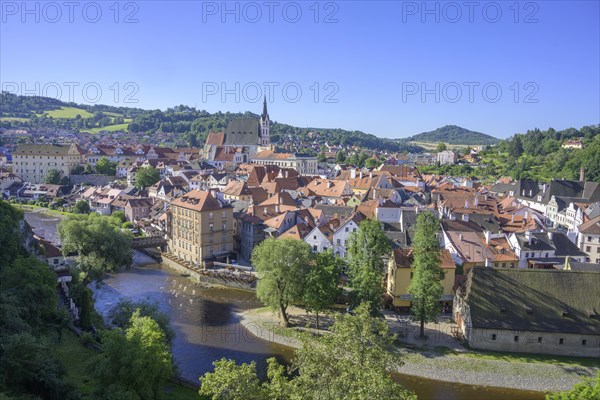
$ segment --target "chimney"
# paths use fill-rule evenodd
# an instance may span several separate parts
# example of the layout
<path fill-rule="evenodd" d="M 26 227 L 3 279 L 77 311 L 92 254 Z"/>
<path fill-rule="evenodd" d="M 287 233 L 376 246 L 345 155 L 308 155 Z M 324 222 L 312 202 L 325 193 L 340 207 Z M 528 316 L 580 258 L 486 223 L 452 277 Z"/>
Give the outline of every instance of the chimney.
<path fill-rule="evenodd" d="M 371 171 L 369 174 L 369 178 L 373 179 L 371 178 L 373 178 L 373 174 Z"/>
<path fill-rule="evenodd" d="M 529 193 L 529 197 L 532 197 L 532 190 L 530 189 Z"/>
<path fill-rule="evenodd" d="M 415 213 L 418 214 L 419 210 L 418 204 L 416 207 L 415 205 Z"/>
<path fill-rule="evenodd" d="M 527 241 L 530 246 L 531 244 L 531 233 L 528 229 L 525 233 L 525 238 Z"/>
<path fill-rule="evenodd" d="M 477 196 L 475 196 L 474 205 L 476 208 L 478 205 L 478 200 Z"/>
<path fill-rule="evenodd" d="M 469 222 L 469 215 L 468 213 L 464 213 L 463 215 L 462 213 L 462 220 L 465 222 Z"/>
<path fill-rule="evenodd" d="M 511 216 L 511 223 L 514 223 L 514 213 L 512 213 Z"/>
<path fill-rule="evenodd" d="M 280 211 L 279 203 L 278 202 L 275 206 L 275 212 L 278 214 Z"/>
<path fill-rule="evenodd" d="M 524 217 L 524 221 L 525 223 L 528 218 L 528 211 L 525 211 Z"/>
<path fill-rule="evenodd" d="M 361 180 L 363 177 L 363 173 L 361 169 L 359 177 Z"/>
<path fill-rule="evenodd" d="M 552 241 L 553 237 L 553 232 L 549 231 L 546 233 L 548 234 L 548 238 Z"/>
<path fill-rule="evenodd" d="M 462 242 L 463 240 L 463 235 L 461 232 L 459 235 L 459 241 Z"/>
<path fill-rule="evenodd" d="M 327 182 L 327 188 L 331 188 L 333 185 L 333 184 L 329 179 Z"/>
<path fill-rule="evenodd" d="M 354 168 L 353 167 L 350 171 L 350 175 L 351 179 L 355 179 L 356 177 L 356 169 Z"/>
<path fill-rule="evenodd" d="M 485 267 L 490 267 L 490 263 L 488 258 L 486 258 L 485 261 Z"/>
<path fill-rule="evenodd" d="M 584 180 L 585 182 L 585 168 L 582 166 L 580 169 L 580 175 L 579 180 L 583 182 Z"/>
<path fill-rule="evenodd" d="M 491 232 L 486 230 L 485 232 L 484 230 L 485 242 L 486 240 L 486 245 L 489 245 L 490 243 L 491 236 Z"/>

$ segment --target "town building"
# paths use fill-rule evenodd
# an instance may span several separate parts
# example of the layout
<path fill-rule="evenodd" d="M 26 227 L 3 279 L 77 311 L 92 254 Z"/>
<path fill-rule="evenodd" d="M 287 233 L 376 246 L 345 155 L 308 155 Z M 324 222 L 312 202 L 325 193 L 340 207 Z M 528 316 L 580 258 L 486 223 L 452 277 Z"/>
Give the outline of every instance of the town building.
<path fill-rule="evenodd" d="M 66 177 L 70 176 L 74 167 L 82 164 L 83 151 L 76 144 L 66 145 L 42 144 L 24 144 L 19 146 L 13 154 L 14 173 L 24 181 L 34 183 L 43 183 L 49 171 L 56 170 Z"/>
<path fill-rule="evenodd" d="M 171 202 L 170 215 L 170 223 L 169 252 L 180 259 L 199 265 L 210 259 L 223 259 L 229 256 L 233 250 L 233 208 L 227 205 L 222 204 L 207 191 L 193 190 Z"/>
<path fill-rule="evenodd" d="M 475 349 L 521 353 L 536 353 L 569 356 L 591 357 L 600 358 L 600 273 L 592 272 L 578 272 L 555 270 L 505 270 L 479 267 L 473 269 L 465 281 L 457 290 L 454 302 L 453 316 L 470 348 Z"/>
<path fill-rule="evenodd" d="M 600 215 L 579 226 L 578 246 L 581 251 L 586 253 L 586 262 L 594 262 L 600 264 Z"/>

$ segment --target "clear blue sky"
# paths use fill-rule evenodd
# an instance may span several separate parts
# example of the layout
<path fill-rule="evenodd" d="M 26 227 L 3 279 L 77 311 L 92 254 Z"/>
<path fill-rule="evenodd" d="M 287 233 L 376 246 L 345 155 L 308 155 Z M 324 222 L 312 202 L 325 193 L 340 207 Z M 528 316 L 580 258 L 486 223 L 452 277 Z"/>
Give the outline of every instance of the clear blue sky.
<path fill-rule="evenodd" d="M 164 109 L 181 103 L 210 111 L 261 111 L 265 84 L 275 83 L 268 110 L 273 120 L 299 126 L 357 129 L 383 137 L 403 137 L 452 123 L 503 138 L 534 127 L 560 129 L 600 123 L 600 10 L 599 1 L 563 1 L 515 2 L 426 2 L 403 2 L 399 1 L 279 2 L 226 3 L 193 1 L 154 1 L 120 2 L 118 16 L 113 1 L 83 2 L 71 9 L 67 2 L 30 2 L 24 10 L 21 2 L 1 1 L 0 80 L 4 88 L 15 92 L 14 83 L 36 93 L 58 97 L 53 81 L 61 87 L 60 99 L 69 100 L 69 81 L 80 84 L 73 91 L 75 102 L 84 102 L 83 85 L 88 84 L 87 99 L 96 99 L 94 84 L 102 90 L 99 103 Z M 138 104 L 125 103 L 127 93 Z M 222 98 L 222 86 L 231 91 Z M 303 92 L 295 103 L 297 87 Z M 97 16 L 96 4 L 100 4 L 101 15 Z M 116 83 L 121 90 L 115 99 Z"/>

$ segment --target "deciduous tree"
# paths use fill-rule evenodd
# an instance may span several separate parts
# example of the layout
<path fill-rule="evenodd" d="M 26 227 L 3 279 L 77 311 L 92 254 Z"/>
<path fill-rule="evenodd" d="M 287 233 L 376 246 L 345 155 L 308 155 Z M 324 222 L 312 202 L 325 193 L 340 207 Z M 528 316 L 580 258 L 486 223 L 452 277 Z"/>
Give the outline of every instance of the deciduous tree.
<path fill-rule="evenodd" d="M 444 274 L 440 267 L 440 248 L 437 236 L 439 229 L 439 222 L 430 212 L 422 212 L 417 218 L 417 222 L 415 234 L 413 242 L 413 262 L 414 274 L 409 288 L 409 292 L 412 296 L 412 305 L 411 310 L 415 319 L 420 322 L 420 337 L 424 337 L 424 324 L 434 320 L 440 311 L 440 298 L 443 292 L 443 288 L 441 282 L 444 278 Z"/>
<path fill-rule="evenodd" d="M 391 245 L 389 240 L 384 234 L 381 225 L 377 220 L 366 219 L 360 222 L 358 230 L 350 235 L 349 239 L 347 263 L 349 270 L 349 283 L 352 290 L 352 297 L 354 306 L 364 302 L 370 303 L 371 312 L 376 312 L 379 308 L 381 304 L 383 293 L 383 280 L 385 267 L 383 257 L 389 254 L 391 250 Z"/>
<path fill-rule="evenodd" d="M 289 305 L 301 299 L 309 266 L 312 262 L 313 256 L 307 243 L 303 241 L 289 238 L 280 240 L 273 238 L 268 238 L 255 248 L 252 257 L 252 262 L 258 274 L 259 278 L 257 285 L 257 296 L 260 301 L 271 308 L 280 312 L 283 326 L 287 326 L 289 322 L 287 311 Z"/>
<path fill-rule="evenodd" d="M 319 329 L 319 313 L 333 304 L 341 291 L 338 285 L 340 270 L 340 261 L 336 255 L 335 256 L 331 249 L 317 254 L 315 264 L 309 268 L 306 278 L 305 286 L 303 294 L 303 301 L 308 311 L 316 313 L 316 328 Z"/>

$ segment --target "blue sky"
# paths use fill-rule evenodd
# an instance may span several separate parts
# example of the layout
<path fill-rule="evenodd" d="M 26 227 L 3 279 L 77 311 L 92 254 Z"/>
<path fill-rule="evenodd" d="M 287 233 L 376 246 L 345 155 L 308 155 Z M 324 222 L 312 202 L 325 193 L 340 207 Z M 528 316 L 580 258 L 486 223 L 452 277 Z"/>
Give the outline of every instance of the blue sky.
<path fill-rule="evenodd" d="M 210 111 L 262 111 L 262 94 L 269 94 L 269 112 L 273 120 L 299 126 L 357 129 L 383 137 L 404 137 L 451 123 L 503 138 L 535 127 L 560 129 L 600 123 L 600 10 L 599 1 L 481 2 L 342 1 L 336 2 L 231 2 L 171 1 L 101 2 L 41 2 L 1 1 L 0 80 L 5 90 L 58 97 L 62 100 L 164 109 L 181 103 Z"/>

